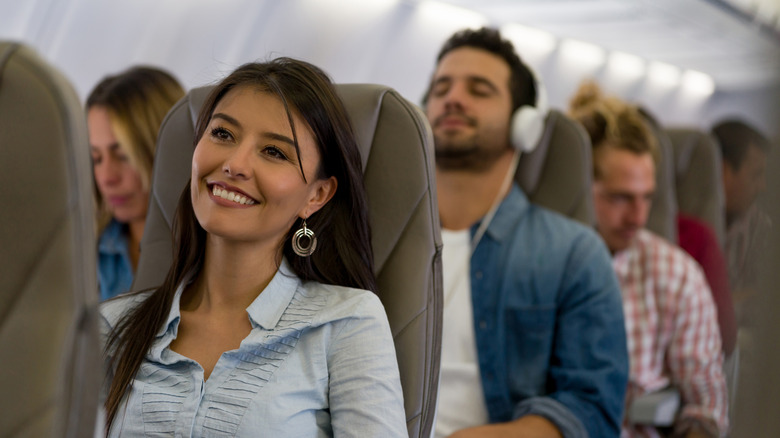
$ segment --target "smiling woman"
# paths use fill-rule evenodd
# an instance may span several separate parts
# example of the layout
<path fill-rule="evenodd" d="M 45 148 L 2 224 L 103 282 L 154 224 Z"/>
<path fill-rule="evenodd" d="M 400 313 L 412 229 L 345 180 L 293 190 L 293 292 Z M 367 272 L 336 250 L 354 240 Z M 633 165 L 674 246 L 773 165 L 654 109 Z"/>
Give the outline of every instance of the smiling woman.
<path fill-rule="evenodd" d="M 180 199 L 174 226 L 176 255 L 163 284 L 157 289 L 119 297 L 101 308 L 108 375 L 106 406 L 108 436 L 136 436 L 151 431 L 167 435 L 202 436 L 215 432 L 229 436 L 255 436 L 261 429 L 266 436 L 407 436 L 398 367 L 389 325 L 376 291 L 360 156 L 346 112 L 329 79 L 320 69 L 302 61 L 280 58 L 269 63 L 242 65 L 215 87 L 199 113 L 190 181 Z M 321 235 L 317 246 L 312 231 Z"/>
<path fill-rule="evenodd" d="M 321 158 L 312 132 L 297 114 L 291 114 L 299 135 L 294 135 L 282 100 L 273 93 L 258 91 L 253 86 L 242 86 L 228 92 L 215 108 L 211 121 L 196 147 L 193 158 L 191 189 L 194 210 L 202 227 L 213 236 L 227 239 L 258 240 L 273 253 L 297 218 L 306 219 L 325 205 L 336 192 L 336 177 L 322 178 L 318 165 Z M 269 263 L 274 270 L 278 263 L 275 256 Z"/>

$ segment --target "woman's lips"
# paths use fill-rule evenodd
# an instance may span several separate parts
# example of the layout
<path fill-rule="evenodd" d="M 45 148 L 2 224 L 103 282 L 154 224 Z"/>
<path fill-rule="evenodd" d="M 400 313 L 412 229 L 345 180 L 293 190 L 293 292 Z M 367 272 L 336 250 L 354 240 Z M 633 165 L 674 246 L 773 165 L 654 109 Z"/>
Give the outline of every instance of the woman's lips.
<path fill-rule="evenodd" d="M 106 199 L 110 205 L 116 207 L 121 206 L 127 204 L 132 197 L 132 195 L 126 195 L 122 196 L 110 196 L 106 197 Z"/>
<path fill-rule="evenodd" d="M 222 204 L 241 206 L 250 206 L 259 202 L 239 189 L 223 183 L 213 183 L 207 186 L 209 189 L 209 193 L 211 197 Z"/>

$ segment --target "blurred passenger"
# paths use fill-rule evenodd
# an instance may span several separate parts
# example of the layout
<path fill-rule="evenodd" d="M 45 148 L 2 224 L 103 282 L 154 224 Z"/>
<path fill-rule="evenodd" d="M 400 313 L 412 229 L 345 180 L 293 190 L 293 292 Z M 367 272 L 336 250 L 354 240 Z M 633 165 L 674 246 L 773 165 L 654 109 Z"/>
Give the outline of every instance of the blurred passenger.
<path fill-rule="evenodd" d="M 770 148 L 769 141 L 754 128 L 743 122 L 735 120 L 729 120 L 718 123 L 712 130 L 721 147 L 724 191 L 726 199 L 726 252 L 730 283 L 739 314 L 744 312 L 744 300 L 756 290 L 756 271 L 765 246 L 768 241 L 771 222 L 768 216 L 755 200 L 766 189 L 765 176 L 767 154 Z M 740 324 L 745 324 L 747 315 L 739 315 Z"/>
<path fill-rule="evenodd" d="M 86 102 L 90 144 L 93 168 L 98 215 L 98 277 L 101 301 L 130 290 L 138 260 L 149 200 L 149 189 L 157 136 L 160 125 L 167 112 L 184 94 L 183 88 L 171 75 L 159 69 L 148 67 L 135 67 L 115 75 L 106 77 L 92 90 Z"/>
<path fill-rule="evenodd" d="M 584 83 L 571 101 L 571 115 L 583 124 L 592 141 L 594 170 L 593 192 L 598 231 L 613 254 L 613 265 L 621 285 L 630 359 L 630 375 L 626 404 L 627 408 L 640 396 L 673 386 L 681 393 L 682 406 L 673 428 L 673 436 L 696 437 L 703 436 L 714 437 L 723 436 L 728 428 L 726 387 L 722 367 L 721 344 L 713 299 L 701 269 L 691 257 L 675 246 L 644 229 L 655 188 L 655 141 L 648 126 L 636 108 L 614 98 L 604 97 L 595 83 Z M 623 437 L 660 436 L 659 432 L 649 426 L 630 424 L 626 421 L 623 430 Z"/>
<path fill-rule="evenodd" d="M 190 181 L 180 198 L 174 223 L 176 254 L 163 284 L 155 290 L 127 294 L 103 304 L 102 311 L 109 377 L 106 406 L 109 436 L 138 436 L 152 432 L 161 436 L 302 437 L 350 436 L 361 437 L 406 437 L 407 431 L 398 367 L 388 320 L 377 296 L 360 154 L 345 109 L 326 73 L 308 63 L 282 58 L 270 62 L 242 65 L 214 88 L 199 113 Z"/>
<path fill-rule="evenodd" d="M 620 293 L 607 250 L 596 234 L 587 227 L 530 203 L 513 178 L 518 156 L 510 141 L 510 120 L 514 111 L 524 105 L 535 106 L 537 93 L 535 80 L 509 43 L 496 30 L 484 28 L 456 32 L 441 48 L 425 100 L 425 110 L 434 132 L 438 199 L 443 238 L 444 309 L 441 376 L 435 436 L 470 437 L 514 436 L 543 437 L 615 437 L 619 435 L 628 370 L 626 341 Z"/>
<path fill-rule="evenodd" d="M 701 267 L 711 291 L 716 308 L 723 352 L 728 358 L 732 353 L 736 345 L 737 337 L 737 326 L 733 302 L 729 287 L 727 267 L 723 250 L 713 229 L 706 222 L 690 215 L 678 212 L 675 219 L 678 245 L 690 255 Z M 659 149 L 659 155 L 663 155 L 659 144 L 666 134 L 657 119 L 646 108 L 638 107 L 639 112 L 649 124 L 650 130 Z"/>
<path fill-rule="evenodd" d="M 727 267 L 723 251 L 712 228 L 702 221 L 694 217 L 679 213 L 676 217 L 678 244 L 684 250 L 700 265 L 710 288 L 716 308 L 720 335 L 723 352 L 727 357 L 731 355 L 736 345 L 737 337 L 737 326 L 733 301 L 729 287 Z"/>

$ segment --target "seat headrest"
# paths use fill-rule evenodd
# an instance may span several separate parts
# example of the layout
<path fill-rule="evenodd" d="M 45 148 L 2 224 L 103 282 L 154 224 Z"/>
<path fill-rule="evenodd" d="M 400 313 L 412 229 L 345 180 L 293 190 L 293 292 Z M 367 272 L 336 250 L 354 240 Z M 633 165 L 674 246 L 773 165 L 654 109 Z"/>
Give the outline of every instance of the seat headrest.
<path fill-rule="evenodd" d="M 431 130 L 421 111 L 389 87 L 370 84 L 337 84 L 336 89 L 348 112 L 361 154 L 367 194 L 379 298 L 383 301 L 394 338 L 401 376 L 409 433 L 411 437 L 428 437 L 431 431 L 437 393 L 441 335 L 441 240 L 435 191 L 433 143 Z M 147 221 L 141 246 L 141 255 L 133 289 L 138 290 L 160 285 L 172 260 L 171 226 L 179 196 L 190 177 L 196 118 L 211 88 L 207 87 L 193 90 L 172 108 L 160 128 Z M 322 232 L 319 239 L 327 238 L 327 232 Z"/>
<path fill-rule="evenodd" d="M 657 159 L 655 169 L 656 187 L 647 221 L 646 228 L 673 243 L 677 243 L 677 226 L 676 217 L 678 208 L 676 195 L 674 150 L 668 136 L 661 126 L 650 121 L 648 124 L 657 143 Z"/>
<path fill-rule="evenodd" d="M 0 276 L 0 348 L 3 352 L 3 371 L 0 375 L 0 436 L 93 436 L 103 369 L 97 332 L 97 308 L 96 243 L 92 194 L 92 176 L 85 116 L 77 95 L 65 77 L 30 48 L 18 43 L 0 42 L 0 184 L 3 188 L 0 198 L 4 213 L 0 217 L 0 263 L 4 272 Z"/>
<path fill-rule="evenodd" d="M 721 153 L 716 139 L 711 135 L 694 128 L 679 127 L 665 130 L 674 149 L 676 197 L 679 211 L 685 214 L 699 219 L 710 225 L 722 246 L 725 238 L 725 196 L 723 190 L 722 178 Z"/>
<path fill-rule="evenodd" d="M 533 202 L 590 226 L 595 225 L 595 217 L 591 192 L 592 172 L 591 144 L 588 135 L 580 124 L 557 110 L 550 110 L 545 120 L 545 129 L 539 144 L 532 152 L 522 155 L 515 178 L 519 185 L 529 198 Z"/>

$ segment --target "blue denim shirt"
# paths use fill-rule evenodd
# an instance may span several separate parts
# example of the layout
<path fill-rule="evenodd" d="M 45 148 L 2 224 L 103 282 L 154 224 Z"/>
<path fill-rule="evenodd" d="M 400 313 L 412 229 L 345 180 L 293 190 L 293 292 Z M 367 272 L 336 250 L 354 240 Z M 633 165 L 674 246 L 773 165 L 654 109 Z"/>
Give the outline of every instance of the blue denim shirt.
<path fill-rule="evenodd" d="M 628 374 L 628 356 L 620 290 L 605 245 L 593 230 L 530 203 L 515 185 L 501 205 L 471 258 L 471 276 L 474 323 L 479 364 L 485 399 L 491 422 L 505 422 L 530 414 L 543 416 L 553 422 L 566 437 L 588 436 L 598 438 L 619 436 Z"/>
<path fill-rule="evenodd" d="M 124 229 L 124 225 L 112 219 L 112 220 L 99 237 L 98 246 L 98 261 L 97 268 L 100 296 L 100 300 L 104 301 L 117 295 L 130 290 L 134 275 L 129 253 L 128 239 Z"/>

